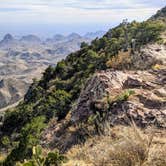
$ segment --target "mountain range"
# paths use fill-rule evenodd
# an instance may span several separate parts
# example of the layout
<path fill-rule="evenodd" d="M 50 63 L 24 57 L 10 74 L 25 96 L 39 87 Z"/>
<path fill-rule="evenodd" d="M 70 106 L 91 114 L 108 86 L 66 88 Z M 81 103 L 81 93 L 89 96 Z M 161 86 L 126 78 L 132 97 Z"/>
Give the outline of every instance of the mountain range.
<path fill-rule="evenodd" d="M 98 37 L 98 38 L 102 37 L 105 33 L 105 31 L 98 31 L 96 32 L 89 32 L 84 35 L 80 35 L 76 33 L 72 33 L 67 36 L 59 34 L 54 35 L 52 38 L 47 38 L 46 40 L 42 39 L 39 37 L 35 35 L 30 34 L 30 35 L 23 36 L 19 38 L 18 37 L 14 37 L 10 34 L 6 34 L 0 42 L 0 47 L 4 49 L 5 44 L 6 45 L 6 49 L 8 45 L 12 46 L 12 44 L 18 45 L 31 44 L 43 44 L 47 45 L 48 42 L 62 42 L 79 39 L 87 39 L 92 40 Z"/>
<path fill-rule="evenodd" d="M 13 104 L 21 99 L 26 92 L 29 86 L 32 82 L 32 78 L 39 78 L 44 70 L 50 65 L 55 65 L 60 60 L 66 57 L 70 53 L 79 50 L 81 43 L 84 42 L 90 43 L 91 40 L 102 35 L 101 31 L 94 33 L 89 33 L 84 36 L 80 36 L 79 34 L 73 33 L 67 36 L 65 36 L 58 34 L 50 38 L 45 40 L 41 40 L 38 36 L 33 35 L 29 35 L 23 36 L 19 39 L 14 37 L 10 34 L 6 34 L 0 42 L 0 56 L 1 60 L 0 65 L 0 108 Z"/>

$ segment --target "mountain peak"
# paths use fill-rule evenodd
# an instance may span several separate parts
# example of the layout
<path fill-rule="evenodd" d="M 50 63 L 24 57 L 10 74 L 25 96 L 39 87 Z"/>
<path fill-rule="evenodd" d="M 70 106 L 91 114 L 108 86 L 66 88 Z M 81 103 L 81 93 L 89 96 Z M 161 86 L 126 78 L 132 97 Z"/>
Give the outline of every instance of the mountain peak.
<path fill-rule="evenodd" d="M 25 36 L 24 35 L 21 39 L 21 41 L 30 42 L 40 42 L 41 41 L 39 37 L 34 35 L 30 35 L 32 34 Z"/>
<path fill-rule="evenodd" d="M 82 37 L 78 34 L 76 33 L 72 33 L 68 35 L 69 40 L 70 39 L 80 38 Z"/>
<path fill-rule="evenodd" d="M 5 35 L 3 39 L 5 41 L 9 41 L 14 40 L 13 36 L 12 35 L 8 33 L 8 34 Z"/>
<path fill-rule="evenodd" d="M 60 41 L 58 40 L 63 40 L 64 38 L 64 36 L 60 34 L 55 34 L 57 35 L 54 35 L 53 39 L 57 41 L 57 40 Z"/>
<path fill-rule="evenodd" d="M 7 48 L 10 46 L 15 44 L 16 42 L 16 41 L 12 35 L 8 33 L 8 35 L 7 33 L 4 37 L 0 42 L 0 47 Z"/>

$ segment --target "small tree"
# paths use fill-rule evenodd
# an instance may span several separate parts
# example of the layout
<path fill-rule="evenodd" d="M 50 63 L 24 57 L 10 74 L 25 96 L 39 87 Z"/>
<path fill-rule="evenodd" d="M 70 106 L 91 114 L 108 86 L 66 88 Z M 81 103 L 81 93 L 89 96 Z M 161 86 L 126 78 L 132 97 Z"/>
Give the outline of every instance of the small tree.
<path fill-rule="evenodd" d="M 84 42 L 82 42 L 80 48 L 84 48 L 88 47 L 88 43 Z"/>
<path fill-rule="evenodd" d="M 22 161 L 26 158 L 31 158 L 32 154 L 32 150 L 33 146 L 34 146 L 38 144 L 38 140 L 40 136 L 41 130 L 45 127 L 44 120 L 45 122 L 45 118 L 41 116 L 41 117 L 34 118 L 33 120 L 24 127 L 23 128 L 21 132 L 20 141 L 17 147 L 13 149 L 9 155 L 7 157 L 3 164 L 4 166 L 13 165 L 18 161 Z"/>

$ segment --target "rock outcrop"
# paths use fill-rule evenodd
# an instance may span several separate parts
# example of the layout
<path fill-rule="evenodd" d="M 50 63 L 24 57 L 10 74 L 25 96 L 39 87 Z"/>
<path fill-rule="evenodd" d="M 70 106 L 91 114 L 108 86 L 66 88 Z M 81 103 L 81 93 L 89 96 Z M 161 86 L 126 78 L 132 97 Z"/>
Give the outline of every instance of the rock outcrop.
<path fill-rule="evenodd" d="M 82 140 L 86 139 L 87 134 L 84 130 L 86 124 L 90 128 L 94 126 L 94 122 L 89 125 L 89 120 L 94 118 L 97 113 L 104 113 L 107 117 L 106 122 L 109 126 L 124 125 L 130 125 L 134 122 L 138 126 L 144 128 L 151 126 L 159 128 L 166 128 L 166 73 L 165 58 L 166 54 L 164 46 L 154 45 L 150 45 L 142 50 L 143 59 L 148 57 L 148 61 L 145 61 L 140 58 L 140 54 L 136 55 L 137 60 L 136 63 L 139 64 L 139 69 L 133 70 L 115 70 L 99 71 L 94 74 L 86 83 L 84 87 L 81 92 L 76 104 L 74 104 L 73 109 L 67 116 L 63 121 L 52 121 L 44 131 L 42 135 L 41 144 L 45 147 L 50 147 L 51 149 L 58 148 L 62 153 L 69 149 L 74 145 L 80 143 L 78 137 Z M 151 66 L 158 64 L 157 68 Z M 133 92 L 130 96 L 129 92 Z M 92 130 L 94 131 L 94 127 Z M 160 49 L 162 50 L 155 50 Z"/>
<path fill-rule="evenodd" d="M 98 72 L 88 81 L 79 98 L 77 106 L 72 114 L 72 121 L 75 122 L 86 120 L 92 115 L 94 111 L 91 107 L 92 104 L 97 103 L 97 108 L 101 111 L 105 110 L 102 106 L 102 100 L 105 96 L 109 96 L 110 100 L 125 93 L 125 90 L 132 90 L 136 93 L 125 101 L 119 102 L 114 101 L 113 105 L 108 109 L 109 116 L 109 120 L 111 125 L 122 124 L 128 124 L 132 122 L 132 120 L 138 125 L 144 127 L 148 125 L 154 125 L 160 127 L 166 127 L 166 98 L 164 97 L 166 94 L 165 77 L 166 79 L 166 70 L 162 70 L 156 71 L 148 70 L 150 71 L 116 71 Z M 99 105 L 99 100 L 101 102 Z"/>
<path fill-rule="evenodd" d="M 166 127 L 166 70 L 165 66 L 166 62 L 166 47 L 157 45 L 148 45 L 146 48 L 142 49 L 141 53 L 137 55 L 134 55 L 135 61 L 133 65 L 142 70 L 137 70 L 133 71 L 129 70 L 123 71 L 102 71 L 98 72 L 91 78 L 87 82 L 79 97 L 77 105 L 72 114 L 71 120 L 74 122 L 82 121 L 86 121 L 90 116 L 94 114 L 94 107 L 91 105 L 96 105 L 99 111 L 104 111 L 104 98 L 109 98 L 108 104 L 113 99 L 117 98 L 122 95 L 128 90 L 134 91 L 135 94 L 128 98 L 128 100 L 119 102 L 118 101 L 114 101 L 107 111 L 108 111 L 110 124 L 112 125 L 121 124 L 128 124 L 134 121 L 138 125 L 144 127 L 150 125 L 154 125 L 160 127 Z M 156 65 L 160 66 L 156 69 L 150 69 L 151 67 Z"/>
<path fill-rule="evenodd" d="M 136 69 L 145 70 L 150 68 L 154 65 L 156 64 L 161 65 L 166 65 L 166 46 L 162 45 L 154 44 L 152 45 L 147 45 L 145 48 L 141 49 L 142 50 L 138 53 L 135 53 L 132 57 L 132 64 L 134 69 Z"/>

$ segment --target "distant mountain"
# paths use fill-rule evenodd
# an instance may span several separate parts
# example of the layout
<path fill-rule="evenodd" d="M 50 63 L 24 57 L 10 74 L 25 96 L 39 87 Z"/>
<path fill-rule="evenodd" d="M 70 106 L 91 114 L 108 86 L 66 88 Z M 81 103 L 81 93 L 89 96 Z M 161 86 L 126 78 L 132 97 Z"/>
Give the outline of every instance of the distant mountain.
<path fill-rule="evenodd" d="M 55 42 L 60 42 L 65 40 L 65 36 L 64 36 L 60 34 L 57 34 L 52 37 L 54 38 L 50 38 L 46 39 L 45 43 L 47 43 L 50 42 L 48 43 Z"/>
<path fill-rule="evenodd" d="M 38 37 L 34 35 L 26 35 L 28 36 L 23 36 L 20 40 L 21 42 L 25 42 L 36 43 L 40 43 L 41 41 L 42 40 Z"/>
<path fill-rule="evenodd" d="M 15 46 L 16 43 L 17 45 L 17 40 L 10 34 L 6 34 L 2 40 L 0 42 L 0 47 L 2 47 L 7 48 L 11 46 Z"/>
<path fill-rule="evenodd" d="M 53 54 L 64 55 L 68 55 L 68 54 L 77 50 L 79 50 L 80 46 L 82 42 L 90 43 L 91 41 L 91 39 L 87 38 L 76 33 L 72 33 L 67 36 L 65 36 L 58 34 L 53 37 L 54 38 L 47 39 L 44 43 L 45 47 L 46 46 L 50 48 L 46 50 L 48 53 Z"/>
<path fill-rule="evenodd" d="M 10 34 L 6 34 L 3 39 L 4 42 L 9 42 L 14 40 L 14 37 Z"/>
<path fill-rule="evenodd" d="M 56 41 L 64 40 L 65 38 L 66 37 L 60 34 L 57 34 L 52 38 Z"/>
<path fill-rule="evenodd" d="M 0 109 L 16 102 L 22 98 L 26 92 L 34 77 L 40 78 L 42 72 L 50 65 L 54 65 L 60 60 L 66 57 L 67 55 L 80 49 L 81 42 L 86 42 L 88 43 L 92 40 L 81 36 L 75 33 L 73 33 L 67 36 L 64 36 L 60 34 L 57 34 L 51 38 L 44 41 L 37 36 L 33 35 L 28 35 L 20 37 L 14 37 L 10 34 L 6 34 L 0 43 L 0 55 L 1 59 L 0 64 L 0 81 L 2 81 L 0 85 L 5 82 L 5 86 L 0 86 Z M 14 88 L 17 89 L 17 93 L 10 90 Z M 18 94 L 17 97 L 15 94 Z"/>
<path fill-rule="evenodd" d="M 61 35 L 62 34 L 57 34 L 54 36 L 53 37 L 53 38 L 46 39 L 45 44 L 49 43 L 50 44 L 57 43 L 68 42 L 74 40 L 74 41 L 83 40 L 87 40 L 87 38 L 76 33 L 72 33 L 67 36 Z"/>
<path fill-rule="evenodd" d="M 68 35 L 67 38 L 69 40 L 78 39 L 82 38 L 79 34 L 75 33 L 72 33 Z"/>
<path fill-rule="evenodd" d="M 92 39 L 94 39 L 98 37 L 99 38 L 103 36 L 105 36 L 103 35 L 107 32 L 103 31 L 98 31 L 96 32 L 89 32 L 84 35 L 84 37 Z"/>

